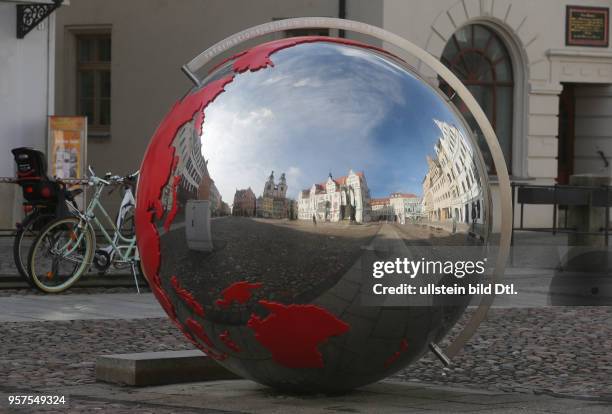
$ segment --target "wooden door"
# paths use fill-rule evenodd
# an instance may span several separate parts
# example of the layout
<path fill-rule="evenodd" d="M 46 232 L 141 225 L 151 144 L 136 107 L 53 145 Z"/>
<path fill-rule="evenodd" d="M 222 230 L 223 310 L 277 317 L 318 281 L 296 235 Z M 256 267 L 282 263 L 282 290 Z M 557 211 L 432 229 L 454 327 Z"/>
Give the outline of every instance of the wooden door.
<path fill-rule="evenodd" d="M 558 133 L 558 171 L 556 180 L 558 184 L 568 184 L 570 175 L 574 173 L 574 154 L 575 132 L 575 104 L 574 85 L 570 84 L 564 84 L 562 92 L 560 95 L 559 104 Z"/>

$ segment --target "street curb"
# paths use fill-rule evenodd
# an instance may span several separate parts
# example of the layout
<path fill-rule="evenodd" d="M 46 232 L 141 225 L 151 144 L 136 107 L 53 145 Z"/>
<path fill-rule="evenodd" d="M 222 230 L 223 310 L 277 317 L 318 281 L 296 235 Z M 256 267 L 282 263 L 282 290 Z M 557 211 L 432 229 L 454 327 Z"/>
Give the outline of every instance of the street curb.
<path fill-rule="evenodd" d="M 121 274 L 105 275 L 101 276 L 96 274 L 88 274 L 84 276 L 76 282 L 75 287 L 130 287 L 134 286 L 134 279 L 132 274 Z M 19 275 L 0 275 L 0 289 L 13 289 L 28 288 L 31 286 Z M 146 280 L 139 276 L 138 281 L 140 287 L 148 286 Z"/>

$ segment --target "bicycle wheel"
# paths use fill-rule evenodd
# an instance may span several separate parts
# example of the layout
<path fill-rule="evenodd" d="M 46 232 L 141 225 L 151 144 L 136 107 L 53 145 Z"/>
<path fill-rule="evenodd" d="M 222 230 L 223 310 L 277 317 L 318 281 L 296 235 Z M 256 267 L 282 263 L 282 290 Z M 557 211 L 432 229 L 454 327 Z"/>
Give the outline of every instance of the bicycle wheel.
<path fill-rule="evenodd" d="M 27 265 L 30 251 L 34 241 L 42 229 L 56 217 L 51 213 L 43 213 L 35 211 L 24 219 L 15 236 L 13 246 L 13 256 L 15 265 L 18 272 L 31 286 L 34 286 L 29 274 Z"/>
<path fill-rule="evenodd" d="M 91 227 L 87 226 L 80 227 L 81 221 L 78 217 L 68 217 L 53 221 L 44 228 L 32 246 L 29 259 L 29 272 L 35 287 L 46 293 L 59 293 L 71 287 L 89 268 L 92 261 L 95 245 L 95 236 Z"/>

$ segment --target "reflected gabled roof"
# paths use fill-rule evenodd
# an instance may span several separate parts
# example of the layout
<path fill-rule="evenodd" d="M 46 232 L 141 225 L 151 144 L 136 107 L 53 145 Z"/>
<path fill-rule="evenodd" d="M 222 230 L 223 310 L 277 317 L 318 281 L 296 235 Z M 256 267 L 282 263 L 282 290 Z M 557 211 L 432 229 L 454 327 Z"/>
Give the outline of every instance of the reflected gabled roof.
<path fill-rule="evenodd" d="M 388 198 L 374 198 L 370 200 L 370 205 L 386 205 L 390 204 L 390 199 Z"/>
<path fill-rule="evenodd" d="M 392 198 L 417 198 L 420 197 L 416 195 L 412 193 L 395 192 L 397 193 L 393 193 L 389 196 Z"/>

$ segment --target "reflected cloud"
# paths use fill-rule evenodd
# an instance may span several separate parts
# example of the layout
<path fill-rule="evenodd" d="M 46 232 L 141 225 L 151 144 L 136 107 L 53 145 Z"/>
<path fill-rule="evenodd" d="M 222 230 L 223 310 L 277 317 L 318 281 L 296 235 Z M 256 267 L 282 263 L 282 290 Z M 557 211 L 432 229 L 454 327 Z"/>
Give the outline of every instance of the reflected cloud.
<path fill-rule="evenodd" d="M 374 196 L 386 196 L 395 191 L 420 192 L 420 184 L 428 169 L 424 153 L 434 155 L 433 148 L 439 132 L 432 119 L 454 120 L 454 115 L 440 101 L 433 90 L 385 56 L 351 47 L 319 43 L 300 45 L 300 54 L 291 48 L 274 53 L 275 66 L 264 70 L 240 74 L 205 112 L 205 124 L 202 139 L 202 152 L 208 163 L 208 168 L 224 199 L 231 200 L 236 189 L 250 187 L 257 190 L 271 169 L 287 172 L 288 196 L 295 199 L 300 191 L 329 173 L 342 175 L 352 168 L 366 171 Z"/>

